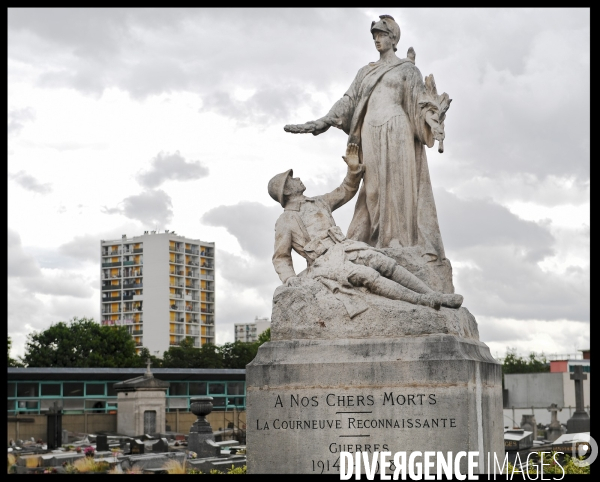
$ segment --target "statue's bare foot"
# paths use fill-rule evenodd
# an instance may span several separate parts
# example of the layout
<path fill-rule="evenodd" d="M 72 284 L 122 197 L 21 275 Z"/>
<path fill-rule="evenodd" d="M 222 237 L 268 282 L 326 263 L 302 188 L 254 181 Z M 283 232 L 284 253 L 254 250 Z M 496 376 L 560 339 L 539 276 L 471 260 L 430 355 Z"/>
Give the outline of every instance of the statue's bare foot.
<path fill-rule="evenodd" d="M 459 294 L 442 294 L 442 305 L 446 307 L 457 309 L 462 305 L 463 300 L 463 296 Z"/>

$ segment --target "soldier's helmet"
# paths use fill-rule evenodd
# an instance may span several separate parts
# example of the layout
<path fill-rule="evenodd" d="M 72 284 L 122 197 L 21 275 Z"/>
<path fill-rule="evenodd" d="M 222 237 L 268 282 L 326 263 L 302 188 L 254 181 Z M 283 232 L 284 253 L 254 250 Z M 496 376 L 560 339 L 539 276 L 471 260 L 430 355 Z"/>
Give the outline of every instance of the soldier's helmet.
<path fill-rule="evenodd" d="M 396 47 L 400 39 L 401 33 L 400 28 L 392 16 L 388 15 L 381 15 L 380 20 L 376 22 L 374 21 L 372 22 L 370 30 L 372 34 L 375 29 L 380 31 L 387 32 L 392 39 L 394 44 L 394 51 L 398 50 Z"/>
<path fill-rule="evenodd" d="M 294 170 L 290 169 L 282 173 L 278 174 L 271 179 L 268 184 L 268 193 L 272 198 L 283 206 L 284 196 L 284 191 L 285 183 L 288 178 L 293 176 L 293 171 Z"/>

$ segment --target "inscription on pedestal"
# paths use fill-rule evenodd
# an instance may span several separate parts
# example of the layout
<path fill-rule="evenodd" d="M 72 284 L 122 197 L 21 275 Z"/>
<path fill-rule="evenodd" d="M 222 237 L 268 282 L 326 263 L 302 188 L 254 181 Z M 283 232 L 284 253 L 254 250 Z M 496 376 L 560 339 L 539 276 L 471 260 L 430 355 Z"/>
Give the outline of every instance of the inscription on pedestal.
<path fill-rule="evenodd" d="M 318 390 L 313 391 L 293 392 L 273 390 L 267 394 L 259 390 L 261 402 L 269 405 L 258 412 L 262 415 L 249 421 L 254 432 L 261 437 L 261 443 L 265 443 L 275 450 L 280 442 L 290 446 L 290 437 L 295 438 L 301 446 L 310 446 L 309 453 L 321 455 L 304 458 L 305 466 L 303 472 L 328 473 L 339 471 L 340 452 L 389 452 L 423 450 L 443 450 L 439 444 L 447 446 L 447 450 L 452 450 L 451 442 L 465 430 L 468 422 L 457 406 L 445 394 L 423 391 L 372 390 L 363 392 L 347 390 L 341 392 Z"/>

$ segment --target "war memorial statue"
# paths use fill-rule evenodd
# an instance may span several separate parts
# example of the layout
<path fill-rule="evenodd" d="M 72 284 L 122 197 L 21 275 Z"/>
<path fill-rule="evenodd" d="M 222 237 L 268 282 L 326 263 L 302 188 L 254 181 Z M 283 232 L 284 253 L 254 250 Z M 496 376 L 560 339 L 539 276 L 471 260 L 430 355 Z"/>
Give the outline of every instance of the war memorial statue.
<path fill-rule="evenodd" d="M 401 29 L 390 15 L 382 15 L 369 29 L 381 58 L 360 69 L 348 91 L 322 118 L 302 124 L 284 126 L 286 132 L 322 134 L 334 125 L 349 135 L 344 157 L 348 172 L 338 188 L 317 197 L 304 197 L 304 184 L 290 169 L 274 176 L 268 184 L 268 194 L 285 209 L 276 223 L 273 263 L 282 283 L 274 293 L 270 343 L 262 345 L 254 361 L 247 366 L 248 471 L 254 473 L 339 473 L 340 452 L 480 452 L 479 473 L 488 472 L 487 454 L 504 459 L 501 369 L 479 337 L 476 320 L 462 304 L 464 297 L 454 292 L 451 265 L 444 252 L 425 152 L 437 139 L 439 152 L 443 152 L 444 122 L 451 100 L 446 93 L 438 95 L 432 74 L 424 79 L 415 64 L 416 53 L 411 47 L 405 60 L 396 56 Z M 331 213 L 351 200 L 358 193 L 354 214 L 346 236 L 336 224 Z M 307 269 L 296 274 L 291 257 L 292 249 L 307 261 Z M 461 472 L 466 474 L 466 459 L 460 462 Z"/>

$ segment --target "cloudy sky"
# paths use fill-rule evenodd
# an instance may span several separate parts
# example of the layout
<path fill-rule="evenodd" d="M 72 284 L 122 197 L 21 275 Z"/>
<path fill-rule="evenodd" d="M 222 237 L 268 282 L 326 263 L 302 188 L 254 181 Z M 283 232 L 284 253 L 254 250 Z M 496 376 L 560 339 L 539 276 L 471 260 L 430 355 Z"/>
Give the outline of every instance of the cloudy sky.
<path fill-rule="evenodd" d="M 273 243 L 273 225 L 281 210 L 266 193 L 267 181 L 275 174 L 290 168 L 306 182 L 308 195 L 318 195 L 335 187 L 344 176 L 345 133 L 335 128 L 320 136 L 287 134 L 282 125 L 320 118 L 347 89 L 359 68 L 378 58 L 369 31 L 371 21 L 384 13 L 393 15 L 403 30 L 397 53 L 403 58 L 411 45 L 416 50 L 416 64 L 423 75 L 434 73 L 439 92 L 447 92 L 453 100 L 446 121 L 445 153 L 427 150 L 444 245 L 454 270 L 454 285 L 479 323 L 481 337 L 499 357 L 511 346 L 520 352 L 571 353 L 589 346 L 589 302 L 590 12 L 586 9 L 460 9 L 286 10 L 190 9 L 12 9 L 8 12 L 8 332 L 13 340 L 13 355 L 21 355 L 27 333 L 76 316 L 99 317 L 99 240 L 138 235 L 149 229 L 169 229 L 188 237 L 217 242 L 217 343 L 233 340 L 233 322 L 252 321 L 255 316 L 270 316 L 272 295 L 279 281 L 270 261 Z M 339 225 L 346 231 L 353 211 L 353 201 L 335 213 Z"/>

